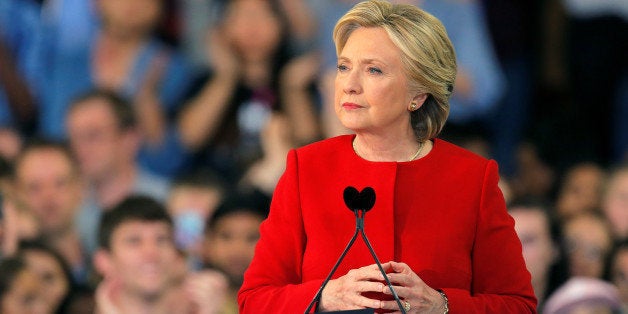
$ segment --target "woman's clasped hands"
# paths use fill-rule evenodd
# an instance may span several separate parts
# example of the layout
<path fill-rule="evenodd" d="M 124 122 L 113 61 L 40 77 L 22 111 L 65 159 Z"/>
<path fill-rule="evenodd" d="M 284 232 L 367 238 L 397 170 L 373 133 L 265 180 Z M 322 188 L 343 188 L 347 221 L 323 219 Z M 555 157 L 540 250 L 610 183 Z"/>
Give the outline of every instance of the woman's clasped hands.
<path fill-rule="evenodd" d="M 395 300 L 384 301 L 367 297 L 363 293 L 381 293 L 393 295 L 385 280 L 376 263 L 356 269 L 352 269 L 345 275 L 330 281 L 323 290 L 318 310 L 325 311 L 360 309 L 367 308 L 391 310 L 401 314 L 398 304 Z M 445 308 L 445 301 L 439 292 L 427 285 L 407 264 L 392 261 L 381 264 L 407 313 L 436 313 L 441 314 Z"/>

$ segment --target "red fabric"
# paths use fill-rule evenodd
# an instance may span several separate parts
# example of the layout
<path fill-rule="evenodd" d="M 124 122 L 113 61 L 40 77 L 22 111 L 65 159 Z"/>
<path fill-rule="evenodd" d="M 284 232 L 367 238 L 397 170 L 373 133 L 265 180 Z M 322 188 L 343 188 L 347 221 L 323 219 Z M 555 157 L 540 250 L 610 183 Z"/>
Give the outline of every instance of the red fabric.
<path fill-rule="evenodd" d="M 365 231 L 381 263 L 393 260 L 406 263 L 432 288 L 441 289 L 447 294 L 451 313 L 536 313 L 536 301 L 521 253 L 521 246 L 514 230 L 514 220 L 507 214 L 502 194 L 497 186 L 498 174 L 497 164 L 439 139 L 434 140 L 434 149 L 425 157 L 411 162 L 370 162 L 360 158 L 351 149 L 352 136 L 347 135 L 326 140 L 289 152 L 286 170 L 276 188 L 269 217 L 261 225 L 261 237 L 238 297 L 241 313 L 303 313 L 355 230 L 355 216 L 345 207 L 342 195 L 346 186 L 353 186 L 360 190 L 367 186 L 373 187 L 376 193 L 376 204 L 365 216 Z M 344 276 L 349 270 L 374 263 L 365 244 L 359 237 L 333 277 Z"/>

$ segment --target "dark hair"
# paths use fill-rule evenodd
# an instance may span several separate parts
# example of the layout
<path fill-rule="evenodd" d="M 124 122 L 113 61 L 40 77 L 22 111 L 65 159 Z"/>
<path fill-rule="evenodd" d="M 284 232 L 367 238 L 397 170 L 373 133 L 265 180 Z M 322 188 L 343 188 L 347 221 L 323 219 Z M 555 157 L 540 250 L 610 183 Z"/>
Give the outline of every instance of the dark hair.
<path fill-rule="evenodd" d="M 135 128 L 138 125 L 136 113 L 130 101 L 114 91 L 103 89 L 95 89 L 79 96 L 72 101 L 68 111 L 68 115 L 74 110 L 83 106 L 89 100 L 100 99 L 104 101 L 111 111 L 115 119 L 120 130 L 126 130 Z"/>
<path fill-rule="evenodd" d="M 59 305 L 59 309 L 54 309 L 54 313 L 65 313 L 64 308 L 68 303 L 72 293 L 77 287 L 77 282 L 73 279 L 70 267 L 66 261 L 58 251 L 46 244 L 43 239 L 38 239 L 34 240 L 26 240 L 20 241 L 18 248 L 18 255 L 26 261 L 24 254 L 30 251 L 34 251 L 43 253 L 53 258 L 60 267 L 62 271 L 64 279 L 68 282 L 68 290 Z"/>
<path fill-rule="evenodd" d="M 150 197 L 141 195 L 131 195 L 109 210 L 105 211 L 100 222 L 98 234 L 98 243 L 99 247 L 109 250 L 111 249 L 111 237 L 115 230 L 121 225 L 126 222 L 132 221 L 151 222 L 164 222 L 173 228 L 173 221 L 162 204 Z"/>
<path fill-rule="evenodd" d="M 206 168 L 202 168 L 189 172 L 183 173 L 174 178 L 172 182 L 172 189 L 183 186 L 187 186 L 204 189 L 216 189 L 222 194 L 225 190 L 225 183 L 217 174 L 210 170 Z"/>
<path fill-rule="evenodd" d="M 78 162 L 75 155 L 69 147 L 66 142 L 50 139 L 36 137 L 35 138 L 28 140 L 15 159 L 13 165 L 13 170 L 10 172 L 13 179 L 17 179 L 17 170 L 25 157 L 34 151 L 47 150 L 52 150 L 57 151 L 62 154 L 66 158 L 70 165 L 70 167 L 74 174 L 78 174 L 79 171 L 78 166 Z"/>
<path fill-rule="evenodd" d="M 222 218 L 238 213 L 248 213 L 259 217 L 264 220 L 267 217 L 269 210 L 270 201 L 267 196 L 257 191 L 252 192 L 231 192 L 218 207 L 211 217 L 207 220 L 205 228 L 206 232 L 211 232 Z"/>
<path fill-rule="evenodd" d="M 8 291 L 10 291 L 19 274 L 27 268 L 26 264 L 21 257 L 8 257 L 0 260 L 0 302 L 3 300 Z"/>

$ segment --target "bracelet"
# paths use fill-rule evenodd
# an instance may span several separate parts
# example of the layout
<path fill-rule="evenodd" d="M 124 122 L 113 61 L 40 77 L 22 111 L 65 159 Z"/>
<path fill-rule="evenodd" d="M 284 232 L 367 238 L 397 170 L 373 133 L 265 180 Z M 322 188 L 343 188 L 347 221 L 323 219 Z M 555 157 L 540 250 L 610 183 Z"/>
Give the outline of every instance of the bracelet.
<path fill-rule="evenodd" d="M 437 290 L 438 293 L 440 294 L 444 301 L 444 306 L 443 304 L 444 310 L 443 314 L 448 314 L 449 312 L 448 299 L 445 293 L 441 290 Z"/>

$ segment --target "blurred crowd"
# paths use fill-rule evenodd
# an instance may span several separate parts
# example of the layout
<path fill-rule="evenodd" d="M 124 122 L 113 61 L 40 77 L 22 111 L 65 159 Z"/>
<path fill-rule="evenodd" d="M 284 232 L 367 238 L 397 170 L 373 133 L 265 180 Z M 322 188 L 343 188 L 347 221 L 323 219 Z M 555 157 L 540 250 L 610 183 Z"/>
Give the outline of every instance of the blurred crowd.
<path fill-rule="evenodd" d="M 332 102 L 337 53 L 330 35 L 337 20 L 358 0 L 1 0 L 0 11 L 0 313 L 237 313 L 236 295 L 258 239 L 260 222 L 266 217 L 275 184 L 283 172 L 286 154 L 293 148 L 347 132 L 336 120 Z M 542 313 L 617 313 L 628 311 L 628 37 L 628 2 L 609 0 L 395 0 L 420 6 L 443 21 L 456 50 L 458 74 L 451 102 L 451 113 L 441 137 L 500 163 L 502 189 L 518 233 Z"/>

